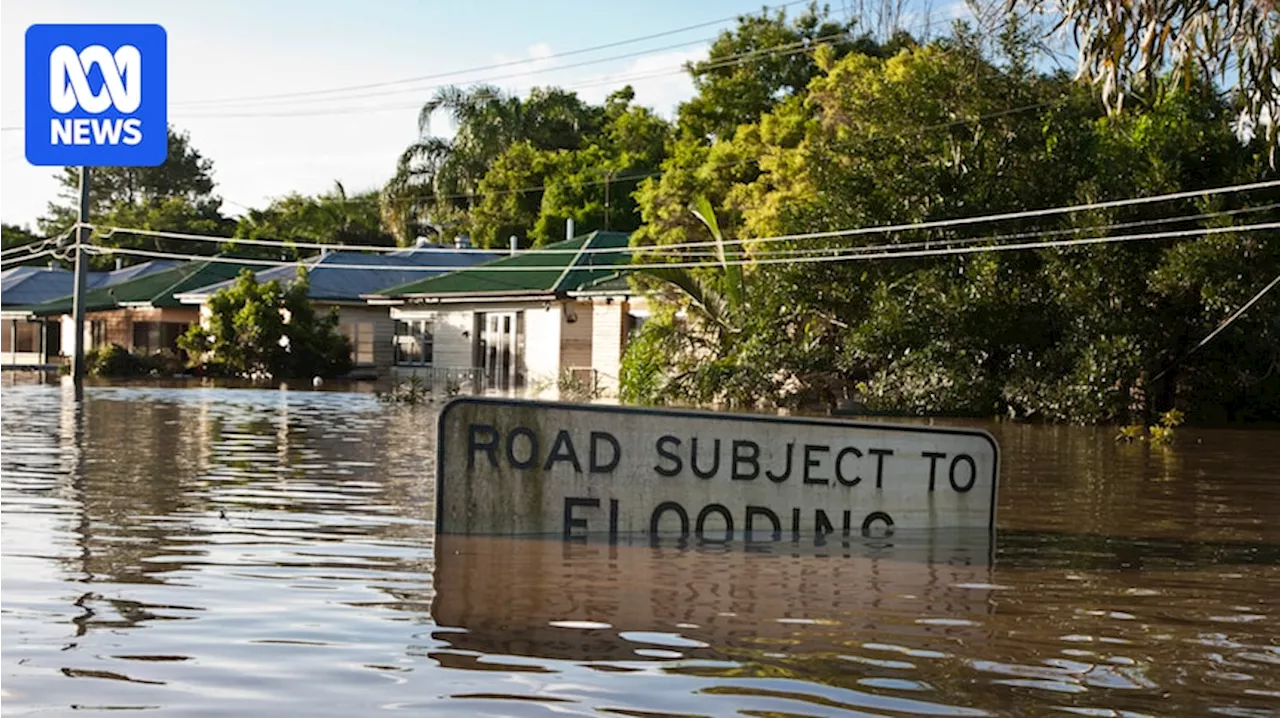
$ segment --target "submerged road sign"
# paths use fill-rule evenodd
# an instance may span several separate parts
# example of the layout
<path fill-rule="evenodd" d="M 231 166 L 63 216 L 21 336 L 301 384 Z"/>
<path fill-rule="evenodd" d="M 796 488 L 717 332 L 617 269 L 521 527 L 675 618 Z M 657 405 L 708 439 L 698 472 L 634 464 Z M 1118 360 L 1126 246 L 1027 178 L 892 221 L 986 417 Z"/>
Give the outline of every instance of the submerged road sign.
<path fill-rule="evenodd" d="M 833 420 L 461 397 L 444 406 L 438 421 L 437 530 L 440 534 L 564 536 L 651 534 L 694 536 L 704 540 L 757 539 L 798 535 L 876 535 L 903 529 L 993 529 L 999 466 L 998 446 L 988 433 L 974 429 L 894 425 Z"/>

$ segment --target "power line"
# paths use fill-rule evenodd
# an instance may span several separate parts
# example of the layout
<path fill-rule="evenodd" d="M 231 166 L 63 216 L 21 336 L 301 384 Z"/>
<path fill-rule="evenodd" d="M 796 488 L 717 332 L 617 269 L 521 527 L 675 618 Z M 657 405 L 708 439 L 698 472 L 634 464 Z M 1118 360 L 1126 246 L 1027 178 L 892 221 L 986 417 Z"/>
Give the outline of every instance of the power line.
<path fill-rule="evenodd" d="M 16 266 L 20 266 L 32 260 L 38 259 L 54 254 L 54 249 L 47 249 L 28 256 L 24 256 L 5 259 L 0 262 L 0 268 L 9 269 Z"/>
<path fill-rule="evenodd" d="M 75 230 L 74 226 L 57 235 L 35 240 L 31 242 L 6 249 L 0 251 L 0 257 L 11 257 L 16 254 L 24 252 L 35 252 L 40 250 L 53 243 L 55 244 L 64 240 Z"/>
<path fill-rule="evenodd" d="M 713 38 L 700 38 L 700 39 L 663 46 L 646 50 L 600 58 L 547 68 L 536 68 L 521 72 L 511 73 L 490 78 L 481 78 L 465 82 L 470 85 L 481 85 L 502 80 L 518 78 L 599 64 L 702 44 Z M 332 98 L 322 97 L 291 99 L 285 96 L 273 101 L 263 101 L 254 103 L 248 110 L 279 104 L 293 105 L 315 102 L 343 102 L 408 93 L 416 93 L 448 87 L 460 83 L 443 83 L 403 89 L 373 92 Z M 228 115 L 219 113 L 211 115 L 188 114 L 189 117 L 222 117 Z M 400 109 L 401 105 L 387 106 L 387 109 Z M 315 114 L 315 110 L 306 110 L 306 114 Z M 219 107 L 235 103 L 218 103 Z M 530 60 L 524 60 L 517 64 L 527 64 Z M 262 116 L 274 116 L 269 113 Z"/>
<path fill-rule="evenodd" d="M 760 243 L 855 236 L 859 235 L 923 230 L 944 227 L 1021 219 L 1160 202 L 1269 188 L 1280 186 L 1280 179 L 1255 183 L 1174 193 L 1033 210 L 904 224 L 860 228 L 749 239 L 732 239 L 723 241 L 727 245 L 743 245 Z M 715 243 L 701 242 L 688 242 L 662 245 L 665 250 L 695 248 Z M 660 176 L 666 172 L 661 170 L 647 176 Z M 741 160 L 731 164 L 742 164 L 749 160 Z"/>
<path fill-rule="evenodd" d="M 1280 274 L 1210 333 L 1202 340 L 1150 380 L 1153 383 L 1159 380 L 1180 363 L 1188 358 L 1205 345 L 1246 312 L 1264 296 L 1280 283 Z"/>
<path fill-rule="evenodd" d="M 915 231 L 944 227 L 988 223 L 1120 207 L 1246 191 L 1280 186 L 1280 179 L 1262 182 L 1133 198 L 1023 211 L 914 223 L 776 236 L 758 239 L 743 239 L 725 240 L 725 244 L 739 245 L 760 242 L 792 241 L 842 237 L 891 232 Z M 704 242 L 663 245 L 667 249 L 699 246 Z"/>
<path fill-rule="evenodd" d="M 342 106 L 281 111 L 255 112 L 255 106 L 239 112 L 183 115 L 195 119 L 220 118 L 261 118 L 329 115 L 398 110 L 420 108 L 422 102 L 408 104 L 376 105 L 358 107 Z M 697 71 L 704 72 L 745 63 L 766 55 L 789 55 L 814 50 L 821 43 L 848 37 L 849 33 L 842 32 L 734 54 L 699 64 Z M 468 84 L 477 85 L 568 69 L 631 57 L 646 55 L 651 53 L 701 43 L 707 40 L 699 40 L 646 51 L 548 68 L 538 69 L 489 78 L 479 78 Z M 576 83 L 560 83 L 558 87 L 572 89 L 683 73 L 686 66 L 682 63 L 632 77 L 603 78 Z M 340 98 L 318 98 L 322 101 L 345 101 L 401 92 L 380 93 Z M 413 88 L 415 92 L 450 87 L 450 83 Z"/>
<path fill-rule="evenodd" d="M 971 225 L 1097 210 L 1256 190 L 1280 186 L 1280 179 L 1248 184 L 1234 185 L 1156 195 L 1003 213 L 892 225 L 885 225 L 803 234 L 784 235 L 759 238 L 723 240 L 725 245 L 761 244 L 784 241 L 793 241 L 915 231 L 945 227 Z M 129 228 L 125 227 L 87 225 L 96 230 L 111 233 L 121 232 L 142 236 L 203 241 L 235 242 L 239 240 L 233 237 Z M 718 246 L 716 241 L 701 241 L 651 246 L 666 251 Z M 367 251 L 366 245 L 326 245 L 311 242 L 313 248 L 347 247 Z M 298 247 L 302 244 L 275 240 L 280 247 Z M 244 240 L 245 242 L 269 246 L 273 240 Z M 601 250 L 597 248 L 587 253 L 614 252 L 618 250 Z M 643 251 L 643 248 L 629 248 L 628 251 Z M 552 253 L 563 250 L 544 250 L 539 251 Z"/>
<path fill-rule="evenodd" d="M 6 257 L 17 253 L 38 251 L 42 247 L 50 242 L 50 239 L 38 240 L 25 244 L 13 247 L 0 251 L 0 257 Z"/>
<path fill-rule="evenodd" d="M 522 59 L 403 79 L 291 93 L 224 98 L 175 103 L 175 106 L 238 103 L 256 100 L 278 100 L 283 98 L 304 97 L 326 94 L 331 94 L 409 84 L 484 71 L 506 68 L 527 63 L 530 59 Z M 655 39 L 735 20 L 747 13 L 741 13 L 731 16 L 647 35 L 549 55 L 538 60 L 558 59 Z M 803 3 L 809 0 L 795 0 L 781 4 L 763 7 L 762 11 L 783 9 Z"/>
<path fill-rule="evenodd" d="M 832 263 L 837 262 L 964 255 L 987 252 L 1049 249 L 1163 239 L 1280 229 L 1280 221 L 1221 227 L 1126 235 L 1113 235 L 1063 240 L 902 251 L 866 252 L 763 259 L 735 259 L 723 262 L 715 261 L 590 265 L 578 269 L 612 270 L 620 272 L 653 269 L 690 269 L 753 265 Z M 88 252 L 102 255 L 121 254 L 125 255 L 268 266 L 296 266 L 301 262 L 215 256 L 205 256 L 132 249 L 106 248 L 90 245 L 83 248 Z M 338 264 L 317 265 L 331 269 L 339 269 L 454 272 L 467 269 L 494 272 L 556 271 L 563 267 L 551 266 L 544 267 L 473 265 L 469 267 L 416 265 L 381 266 Z"/>
<path fill-rule="evenodd" d="M 1206 219 L 1272 210 L 1280 207 L 1280 202 L 1262 206 L 1111 224 L 951 239 L 943 238 L 912 243 L 886 244 L 855 247 L 835 247 L 752 252 L 753 256 L 780 256 L 820 252 L 863 252 L 886 248 L 903 249 L 991 241 L 1065 235 L 1094 231 L 1104 231 Z M 503 254 L 503 249 L 440 247 L 395 247 L 368 245 L 331 244 L 319 242 L 227 237 L 118 227 L 90 225 L 103 239 L 119 233 L 168 239 L 222 244 L 270 247 L 292 250 L 348 251 L 392 254 L 409 251 L 428 253 L 478 254 Z M 689 256 L 680 249 L 707 249 L 709 254 L 716 254 L 717 241 L 706 241 L 682 244 L 631 246 L 617 249 L 589 248 L 584 251 L 577 249 L 540 248 L 529 250 L 544 255 L 569 254 L 645 254 L 653 256 Z M 768 243 L 777 238 L 762 238 L 725 241 L 737 243 Z M 885 233 L 901 232 L 897 229 L 886 229 Z"/>
<path fill-rule="evenodd" d="M 1261 212 L 1280 209 L 1280 203 L 1259 206 L 1170 217 L 1049 230 L 1035 230 L 1013 233 L 961 238 L 940 238 L 913 242 L 851 247 L 836 247 L 772 250 L 750 253 L 752 257 L 785 256 L 826 252 L 831 253 L 872 251 L 883 248 L 908 249 L 970 244 L 987 241 L 998 241 L 1079 234 L 1087 232 L 1108 231 L 1155 225 L 1161 225 Z"/>

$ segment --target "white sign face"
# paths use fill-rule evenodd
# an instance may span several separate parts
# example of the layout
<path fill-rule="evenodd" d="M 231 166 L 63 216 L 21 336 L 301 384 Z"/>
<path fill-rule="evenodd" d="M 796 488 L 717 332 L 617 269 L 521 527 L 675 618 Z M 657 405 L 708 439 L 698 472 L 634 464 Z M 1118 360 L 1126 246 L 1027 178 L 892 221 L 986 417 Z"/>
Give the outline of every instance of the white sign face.
<path fill-rule="evenodd" d="M 833 420 L 461 397 L 446 405 L 439 418 L 437 478 L 437 530 L 440 534 L 561 536 L 568 538 L 649 534 L 688 536 L 714 541 L 822 535 L 880 535 L 901 529 L 993 529 L 999 460 L 995 439 L 982 430 L 864 423 Z"/>

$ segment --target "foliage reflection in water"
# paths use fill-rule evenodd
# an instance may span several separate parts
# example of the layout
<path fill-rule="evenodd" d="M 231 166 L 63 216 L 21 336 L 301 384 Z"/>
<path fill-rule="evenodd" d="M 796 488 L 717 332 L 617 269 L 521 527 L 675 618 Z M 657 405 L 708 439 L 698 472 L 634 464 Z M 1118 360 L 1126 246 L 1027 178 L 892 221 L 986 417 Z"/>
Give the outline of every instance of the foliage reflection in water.
<path fill-rule="evenodd" d="M 1004 450 L 998 543 L 975 537 L 762 545 L 653 546 L 443 537 L 436 545 L 433 528 L 433 410 L 379 403 L 372 395 L 335 392 L 89 387 L 79 408 L 67 386 L 6 386 L 3 392 L 3 657 L 5 714 L 63 712 L 73 708 L 154 709 L 174 713 L 347 715 L 399 709 L 463 715 L 612 712 L 616 714 L 1001 715 L 1064 711 L 1087 715 L 1266 715 L 1280 703 L 1280 527 L 1280 447 L 1273 432 L 1181 429 L 1173 447 L 1116 444 L 1108 429 L 991 425 Z"/>

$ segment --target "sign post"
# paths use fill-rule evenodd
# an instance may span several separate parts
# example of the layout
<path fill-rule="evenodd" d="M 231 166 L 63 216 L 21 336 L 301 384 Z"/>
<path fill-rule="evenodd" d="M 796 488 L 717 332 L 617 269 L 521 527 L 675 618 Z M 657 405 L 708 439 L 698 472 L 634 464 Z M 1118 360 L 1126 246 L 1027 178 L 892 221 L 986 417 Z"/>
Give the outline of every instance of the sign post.
<path fill-rule="evenodd" d="M 559 536 L 565 539 L 643 535 L 693 537 L 703 541 L 756 540 L 812 536 L 878 536 L 906 530 L 994 530 L 999 451 L 992 436 L 977 429 L 895 425 L 831 420 L 466 397 L 447 403 L 438 420 L 437 479 L 437 532 L 443 535 Z"/>

